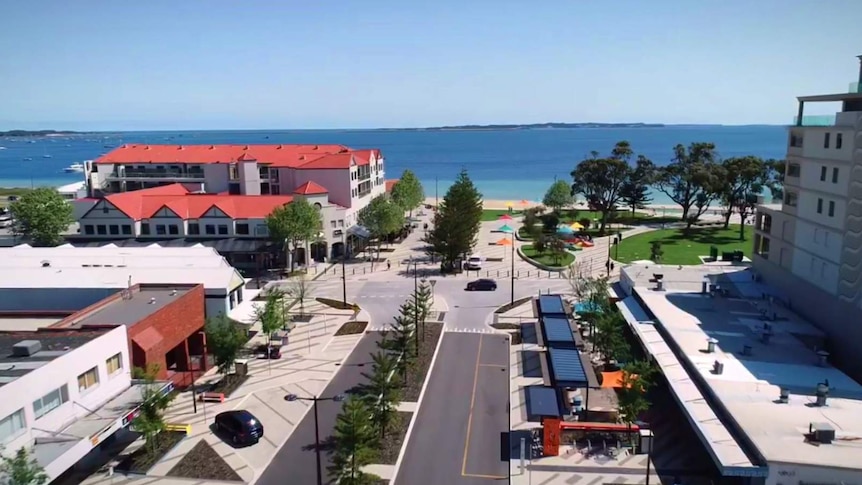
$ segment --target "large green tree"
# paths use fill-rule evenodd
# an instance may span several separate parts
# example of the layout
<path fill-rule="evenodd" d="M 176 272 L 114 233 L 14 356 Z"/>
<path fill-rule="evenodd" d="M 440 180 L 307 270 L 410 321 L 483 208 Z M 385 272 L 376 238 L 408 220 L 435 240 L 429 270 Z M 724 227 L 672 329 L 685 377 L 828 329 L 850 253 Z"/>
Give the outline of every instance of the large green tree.
<path fill-rule="evenodd" d="M 377 482 L 377 477 L 363 472 L 362 468 L 374 462 L 376 458 L 377 438 L 374 428 L 369 419 L 371 412 L 365 399 L 361 397 L 351 396 L 344 404 L 336 420 L 333 436 L 334 447 L 331 451 L 331 465 L 327 468 L 334 483 L 341 485 L 371 485 Z"/>
<path fill-rule="evenodd" d="M 291 271 L 295 268 L 296 255 L 300 245 L 312 239 L 319 234 L 322 228 L 322 222 L 320 210 L 303 198 L 297 198 L 285 206 L 279 207 L 272 211 L 266 218 L 266 224 L 271 238 L 278 243 L 284 245 L 285 251 L 289 251 L 291 255 L 290 259 Z"/>
<path fill-rule="evenodd" d="M 573 182 L 570 192 L 583 195 L 590 207 L 601 213 L 600 233 L 604 233 L 610 214 L 615 210 L 622 199 L 621 189 L 628 178 L 631 169 L 628 163 L 634 153 L 627 141 L 620 141 L 613 148 L 609 157 L 599 158 L 597 152 L 593 152 L 590 158 L 580 161 L 571 174 Z"/>
<path fill-rule="evenodd" d="M 36 459 L 32 457 L 32 452 L 23 446 L 10 456 L 0 455 L 0 472 L 3 476 L 3 483 L 6 485 L 42 485 L 48 482 L 48 477 L 43 468 Z"/>
<path fill-rule="evenodd" d="M 235 362 L 239 355 L 242 348 L 247 340 L 245 333 L 238 325 L 223 314 L 220 314 L 215 317 L 208 319 L 205 325 L 205 332 L 208 349 L 213 356 L 219 372 L 226 380 L 231 374 Z"/>
<path fill-rule="evenodd" d="M 409 212 L 411 218 L 412 216 L 412 211 L 421 206 L 425 198 L 424 190 L 420 181 L 411 170 L 407 169 L 403 172 L 401 177 L 393 187 L 391 193 L 392 200 L 404 210 Z"/>
<path fill-rule="evenodd" d="M 773 201 L 780 201 L 783 199 L 784 187 L 784 183 L 787 165 L 785 160 L 780 160 L 770 159 L 765 161 L 768 171 L 768 178 L 766 186 L 771 192 Z"/>
<path fill-rule="evenodd" d="M 440 256 L 442 260 L 442 268 L 447 271 L 455 266 L 458 260 L 467 257 L 475 246 L 481 224 L 482 212 L 482 196 L 476 188 L 465 169 L 460 172 L 453 185 L 449 187 L 434 216 L 434 226 L 426 235 L 424 240 L 429 246 L 429 251 Z"/>
<path fill-rule="evenodd" d="M 558 214 L 562 208 L 572 205 L 574 200 L 569 184 L 562 180 L 556 180 L 548 189 L 543 198 L 542 202 L 545 206 L 549 207 Z"/>
<path fill-rule="evenodd" d="M 753 156 L 726 158 L 722 163 L 725 175 L 721 199 L 726 208 L 724 224 L 726 230 L 729 226 L 730 219 L 734 209 L 740 214 L 740 239 L 744 239 L 744 227 L 746 218 L 753 213 L 759 196 L 768 182 L 769 168 L 763 159 Z"/>
<path fill-rule="evenodd" d="M 374 264 L 374 259 L 379 258 L 381 246 L 385 237 L 400 230 L 404 225 L 405 220 L 404 215 L 404 209 L 398 205 L 387 195 L 381 195 L 371 200 L 368 205 L 361 210 L 358 215 L 358 223 L 369 231 L 371 237 L 375 239 L 377 243 L 377 254 L 372 261 L 372 269 Z"/>
<path fill-rule="evenodd" d="M 380 440 L 384 439 L 389 428 L 397 413 L 397 406 L 400 396 L 400 383 L 397 374 L 398 367 L 397 356 L 387 351 L 379 351 L 372 355 L 372 372 L 361 374 L 369 381 L 363 387 L 363 391 L 369 404 L 371 422 L 376 427 Z"/>
<path fill-rule="evenodd" d="M 654 376 L 657 370 L 650 363 L 643 361 L 633 361 L 625 365 L 622 369 L 621 387 L 618 391 L 618 408 L 621 420 L 628 426 L 630 432 L 631 425 L 638 420 L 639 415 L 648 410 L 651 404 L 647 398 L 647 393 L 654 383 Z"/>
<path fill-rule="evenodd" d="M 20 196 L 19 200 L 13 202 L 10 206 L 10 211 L 15 220 L 13 228 L 16 234 L 22 235 L 34 245 L 41 246 L 56 246 L 63 241 L 63 234 L 74 221 L 72 205 L 59 194 L 54 188 L 38 188 Z"/>
<path fill-rule="evenodd" d="M 721 178 L 723 170 L 716 162 L 717 156 L 714 143 L 695 142 L 687 148 L 679 143 L 674 148 L 674 158 L 670 164 L 657 170 L 655 184 L 657 188 L 682 208 L 682 217 L 689 228 L 720 194 L 722 187 Z"/>
<path fill-rule="evenodd" d="M 655 167 L 651 160 L 640 154 L 637 160 L 634 169 L 630 170 L 627 178 L 620 189 L 621 201 L 624 205 L 631 208 L 633 218 L 637 209 L 644 209 L 648 203 L 652 201 L 649 190 L 655 173 Z"/>
<path fill-rule="evenodd" d="M 262 332 L 267 335 L 268 343 L 272 344 L 272 336 L 287 325 L 288 321 L 284 306 L 284 292 L 276 287 L 267 291 L 265 303 L 263 306 L 255 306 L 254 311 L 255 320 L 260 323 Z"/>

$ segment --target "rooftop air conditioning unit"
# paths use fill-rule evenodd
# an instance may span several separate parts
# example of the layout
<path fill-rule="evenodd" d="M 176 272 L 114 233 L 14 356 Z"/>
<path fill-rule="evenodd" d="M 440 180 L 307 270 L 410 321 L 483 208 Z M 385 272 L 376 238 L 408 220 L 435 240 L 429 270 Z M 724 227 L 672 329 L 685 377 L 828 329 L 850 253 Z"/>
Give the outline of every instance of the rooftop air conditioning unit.
<path fill-rule="evenodd" d="M 831 444 L 835 437 L 835 431 L 833 427 L 826 423 L 809 423 L 809 434 L 815 442 L 823 444 Z"/>
<path fill-rule="evenodd" d="M 815 396 L 816 400 L 815 405 L 819 407 L 827 406 L 827 400 L 829 392 L 829 386 L 828 381 L 822 383 L 818 383 L 815 392 Z"/>
<path fill-rule="evenodd" d="M 723 373 L 724 365 L 721 361 L 716 360 L 713 365 L 713 369 L 712 370 L 713 374 L 718 375 L 724 374 Z"/>
<path fill-rule="evenodd" d="M 780 393 L 778 401 L 779 403 L 783 403 L 785 404 L 789 402 L 789 390 L 786 388 L 780 388 Z"/>
<path fill-rule="evenodd" d="M 12 352 L 13 356 L 18 357 L 28 357 L 33 355 L 41 350 L 42 348 L 41 342 L 37 340 L 24 340 L 13 345 Z"/>

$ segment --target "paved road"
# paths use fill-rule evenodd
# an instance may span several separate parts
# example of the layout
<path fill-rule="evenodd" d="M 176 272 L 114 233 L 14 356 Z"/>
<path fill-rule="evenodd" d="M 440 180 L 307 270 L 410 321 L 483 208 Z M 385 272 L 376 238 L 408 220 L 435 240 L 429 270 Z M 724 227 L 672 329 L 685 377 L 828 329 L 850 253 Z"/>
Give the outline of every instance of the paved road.
<path fill-rule="evenodd" d="M 316 481 L 314 444 L 315 440 L 313 411 L 309 411 L 295 429 L 285 444 L 279 449 L 271 463 L 262 474 L 257 485 L 281 485 L 288 483 L 299 485 L 314 485 Z M 366 381 L 360 374 L 370 371 L 370 353 L 376 351 L 380 333 L 369 333 L 364 336 L 324 390 L 322 397 L 328 397 L 343 393 Z M 328 401 L 318 403 L 320 435 L 322 441 L 333 433 L 335 419 L 343 403 Z M 329 463 L 327 454 L 322 452 L 322 470 L 324 478 L 323 482 L 328 483 L 326 469 Z"/>
<path fill-rule="evenodd" d="M 433 371 L 396 479 L 396 483 L 407 485 L 460 485 L 487 484 L 508 479 L 508 464 L 503 458 L 503 440 L 509 428 L 508 339 L 501 335 L 445 333 Z"/>

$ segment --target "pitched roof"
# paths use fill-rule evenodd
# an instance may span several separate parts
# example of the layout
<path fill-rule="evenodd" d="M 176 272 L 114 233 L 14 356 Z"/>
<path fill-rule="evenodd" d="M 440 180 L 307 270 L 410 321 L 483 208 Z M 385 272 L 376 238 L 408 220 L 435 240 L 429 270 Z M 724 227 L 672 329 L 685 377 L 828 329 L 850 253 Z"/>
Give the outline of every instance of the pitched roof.
<path fill-rule="evenodd" d="M 380 157 L 378 149 L 354 150 L 342 145 L 154 145 L 128 144 L 119 147 L 95 160 L 95 164 L 226 164 L 239 161 L 256 161 L 261 164 L 274 167 L 304 169 L 349 168 L 352 160 L 359 165 L 367 165 L 372 155 L 376 158 Z"/>
<path fill-rule="evenodd" d="M 397 179 L 388 179 L 390 180 L 385 180 L 385 190 L 387 193 L 391 192 L 394 187 L 399 180 Z"/>
<path fill-rule="evenodd" d="M 294 194 L 307 195 L 327 194 L 328 190 L 322 186 L 312 181 L 308 181 L 300 186 L 295 191 L 294 189 Z"/>
<path fill-rule="evenodd" d="M 215 207 L 233 219 L 254 219 L 265 218 L 277 207 L 287 205 L 293 200 L 293 196 L 206 194 L 192 193 L 179 183 L 165 186 L 109 195 L 104 198 L 135 221 L 150 218 L 163 208 L 168 209 L 184 220 L 201 218 L 208 210 Z"/>

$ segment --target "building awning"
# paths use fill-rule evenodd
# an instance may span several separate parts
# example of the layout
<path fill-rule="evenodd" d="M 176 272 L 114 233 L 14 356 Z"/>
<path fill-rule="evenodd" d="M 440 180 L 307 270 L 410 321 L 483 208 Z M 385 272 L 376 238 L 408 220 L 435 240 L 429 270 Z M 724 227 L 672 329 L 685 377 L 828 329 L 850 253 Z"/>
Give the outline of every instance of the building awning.
<path fill-rule="evenodd" d="M 560 417 L 562 416 L 559 396 L 556 389 L 552 387 L 540 386 L 527 386 L 525 389 L 525 400 L 528 417 Z"/>
<path fill-rule="evenodd" d="M 562 298 L 560 295 L 545 295 L 538 298 L 538 305 L 539 315 L 565 315 L 566 313 Z"/>
<path fill-rule="evenodd" d="M 545 317 L 540 320 L 543 334 L 543 339 L 547 346 L 551 347 L 574 348 L 576 344 L 574 335 L 572 331 L 570 323 L 568 319 L 555 316 L 553 317 Z"/>
<path fill-rule="evenodd" d="M 556 387 L 579 388 L 586 388 L 589 384 L 586 371 L 579 351 L 570 349 L 556 348 L 551 347 L 548 352 L 552 382 Z"/>
<path fill-rule="evenodd" d="M 149 327 L 133 337 L 132 341 L 138 345 L 142 350 L 147 351 L 153 348 L 163 340 L 163 336 L 158 331 L 155 327 Z"/>
<path fill-rule="evenodd" d="M 363 239 L 369 239 L 371 236 L 371 232 L 366 228 L 360 225 L 354 225 L 347 229 L 347 232 Z"/>

